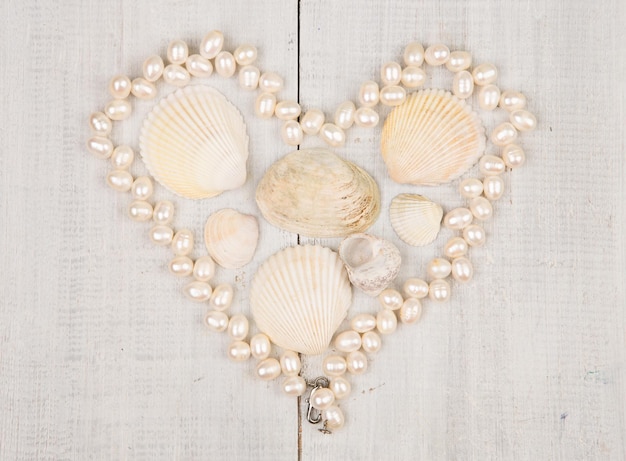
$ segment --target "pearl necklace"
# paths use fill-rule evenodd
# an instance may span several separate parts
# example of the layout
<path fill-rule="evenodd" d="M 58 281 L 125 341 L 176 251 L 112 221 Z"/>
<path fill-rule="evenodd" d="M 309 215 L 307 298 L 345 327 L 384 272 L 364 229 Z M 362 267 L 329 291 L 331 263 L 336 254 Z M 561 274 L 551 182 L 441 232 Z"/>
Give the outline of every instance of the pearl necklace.
<path fill-rule="evenodd" d="M 398 323 L 413 324 L 420 319 L 426 298 L 437 303 L 450 299 L 451 287 L 447 279 L 450 275 L 459 283 L 467 283 L 473 276 L 473 267 L 466 255 L 470 247 L 482 246 L 486 239 L 484 228 L 472 221 L 489 219 L 494 214 L 491 202 L 500 198 L 505 190 L 501 173 L 521 166 L 525 160 L 524 150 L 514 142 L 520 132 L 534 130 L 537 122 L 533 114 L 525 110 L 526 97 L 517 91 L 501 91 L 494 83 L 499 75 L 496 67 L 489 63 L 478 64 L 470 71 L 472 57 L 468 51 L 451 51 L 444 44 L 434 44 L 425 49 L 417 42 L 409 43 L 403 52 L 404 68 L 398 62 L 387 62 L 380 69 L 382 88 L 374 81 L 364 81 L 358 92 L 359 109 L 351 100 L 338 104 L 332 121 L 327 122 L 321 110 L 311 109 L 302 115 L 298 101 L 278 101 L 276 95 L 283 87 L 283 77 L 273 72 L 262 72 L 254 65 L 258 51 L 253 45 L 243 44 L 232 53 L 223 49 L 224 35 L 215 30 L 208 33 L 201 42 L 198 54 L 190 55 L 188 46 L 182 39 L 171 42 L 167 50 L 168 66 L 158 54 L 147 58 L 143 64 L 143 76 L 132 79 L 122 74 L 110 80 L 109 91 L 113 98 L 102 111 L 91 114 L 88 123 L 94 135 L 87 141 L 87 150 L 101 159 L 110 159 L 113 169 L 106 177 L 108 185 L 116 191 L 131 193 L 133 200 L 127 210 L 131 219 L 141 222 L 155 221 L 148 235 L 154 244 L 171 247 L 175 255 L 169 264 L 170 273 L 180 277 L 193 276 L 194 280 L 183 287 L 183 292 L 191 300 L 209 304 L 210 309 L 204 317 L 205 326 L 216 332 L 228 332 L 231 342 L 227 354 L 232 361 L 243 362 L 252 357 L 258 360 L 255 373 L 261 380 L 271 380 L 283 375 L 282 388 L 287 395 L 300 397 L 311 387 L 307 417 L 310 423 L 323 423 L 322 432 L 327 433 L 344 426 L 344 414 L 335 401 L 347 398 L 352 387 L 344 374 L 359 375 L 367 371 L 368 355 L 378 352 L 382 345 L 381 335 L 388 335 L 396 331 Z M 189 255 L 194 246 L 194 236 L 190 229 L 173 230 L 174 205 L 171 201 L 148 202 L 154 191 L 153 181 L 147 176 L 133 178 L 128 170 L 134 160 L 134 150 L 128 145 L 114 146 L 110 138 L 113 122 L 128 119 L 133 111 L 129 95 L 146 100 L 155 98 L 157 94 L 156 82 L 162 77 L 165 82 L 176 87 L 185 87 L 193 77 L 208 78 L 214 72 L 225 79 L 234 76 L 237 68 L 239 86 L 245 90 L 260 90 L 254 105 L 254 113 L 263 120 L 275 116 L 282 120 L 281 137 L 290 146 L 298 146 L 306 135 L 317 135 L 331 147 L 345 144 L 345 131 L 353 125 L 369 128 L 378 126 L 380 116 L 374 109 L 379 102 L 387 106 L 398 106 L 406 100 L 406 89 L 420 88 L 425 84 L 426 74 L 422 68 L 424 62 L 431 66 L 446 66 L 454 75 L 451 92 L 459 99 L 468 99 L 479 86 L 478 103 L 482 110 L 491 111 L 498 107 L 510 112 L 509 121 L 500 124 L 491 131 L 490 141 L 502 149 L 501 156 L 483 155 L 478 163 L 483 178 L 470 178 L 460 181 L 459 194 L 470 202 L 468 206 L 451 210 L 444 216 L 443 225 L 461 234 L 448 240 L 443 249 L 444 257 L 431 259 L 426 268 L 431 282 L 411 277 L 403 283 L 402 292 L 389 287 L 377 296 L 382 308 L 375 314 L 359 314 L 350 319 L 350 329 L 336 333 L 333 345 L 341 353 L 325 356 L 322 367 L 324 375 L 308 383 L 301 375 L 300 354 L 286 350 L 277 358 L 271 357 L 273 346 L 267 335 L 259 332 L 246 341 L 250 330 L 248 318 L 242 314 L 228 316 L 225 312 L 233 302 L 233 287 L 227 284 L 210 287 L 209 282 L 215 273 L 215 262 L 207 255 L 192 261 Z"/>

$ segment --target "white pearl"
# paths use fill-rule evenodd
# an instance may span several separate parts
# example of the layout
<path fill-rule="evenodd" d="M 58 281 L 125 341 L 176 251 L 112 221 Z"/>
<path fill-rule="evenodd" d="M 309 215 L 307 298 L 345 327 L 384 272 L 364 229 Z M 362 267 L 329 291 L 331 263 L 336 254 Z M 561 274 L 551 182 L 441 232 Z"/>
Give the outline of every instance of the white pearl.
<path fill-rule="evenodd" d="M 403 290 L 404 294 L 407 298 L 415 298 L 420 299 L 426 297 L 428 294 L 428 284 L 424 280 L 417 278 L 410 278 L 405 281 L 403 286 Z"/>
<path fill-rule="evenodd" d="M 322 411 L 322 418 L 327 429 L 339 429 L 343 427 L 345 423 L 345 418 L 340 408 L 334 405 L 333 405 Z"/>
<path fill-rule="evenodd" d="M 479 168 L 482 174 L 489 176 L 497 175 L 502 174 L 505 170 L 505 164 L 502 158 L 491 155 L 483 155 L 479 161 Z"/>
<path fill-rule="evenodd" d="M 378 299 L 383 308 L 387 309 L 394 310 L 400 309 L 404 301 L 400 292 L 396 290 L 391 288 L 387 288 L 378 295 Z"/>
<path fill-rule="evenodd" d="M 234 75 L 236 68 L 236 62 L 234 56 L 230 52 L 226 51 L 221 51 L 215 58 L 214 65 L 216 73 L 221 76 L 225 78 L 229 78 Z"/>
<path fill-rule="evenodd" d="M 480 225 L 473 224 L 463 229 L 463 237 L 470 246 L 474 247 L 478 247 L 484 245 L 486 238 L 485 231 Z"/>
<path fill-rule="evenodd" d="M 147 202 L 139 200 L 135 200 L 129 205 L 128 212 L 130 218 L 136 221 L 141 222 L 150 220 L 152 217 L 153 209 L 151 204 Z"/>
<path fill-rule="evenodd" d="M 446 280 L 442 279 L 435 279 L 430 283 L 429 292 L 429 298 L 434 301 L 438 302 L 442 302 L 447 301 L 450 297 L 451 289 L 449 284 Z"/>
<path fill-rule="evenodd" d="M 131 188 L 131 192 L 134 199 L 139 200 L 146 200 L 152 195 L 153 191 L 153 184 L 150 178 L 145 176 L 137 177 L 133 183 Z"/>
<path fill-rule="evenodd" d="M 493 208 L 491 203 L 484 197 L 474 197 L 470 202 L 470 209 L 476 219 L 481 220 L 486 220 L 492 217 L 493 213 Z"/>
<path fill-rule="evenodd" d="M 128 97 L 131 91 L 131 81 L 127 76 L 123 75 L 119 75 L 112 78 L 109 84 L 109 91 L 113 98 L 118 99 L 124 99 Z"/>
<path fill-rule="evenodd" d="M 508 111 L 512 111 L 522 109 L 526 106 L 526 97 L 522 93 L 515 91 L 510 90 L 506 90 L 502 92 L 499 103 L 500 107 Z"/>
<path fill-rule="evenodd" d="M 230 337 L 236 340 L 241 340 L 245 339 L 248 334 L 249 330 L 249 322 L 246 316 L 242 314 L 236 314 L 231 317 L 229 321 L 228 329 L 228 333 Z M 202 282 L 196 282 L 199 283 L 204 283 Z"/>
<path fill-rule="evenodd" d="M 249 359 L 251 352 L 249 344 L 243 341 L 234 341 L 229 345 L 227 353 L 230 359 L 236 362 L 240 362 Z"/>
<path fill-rule="evenodd" d="M 490 84 L 496 81 L 498 74 L 497 68 L 491 63 L 483 63 L 473 68 L 472 73 L 474 83 L 479 86 L 482 86 Z"/>
<path fill-rule="evenodd" d="M 361 337 L 359 333 L 353 330 L 347 330 L 337 335 L 335 339 L 334 344 L 336 349 L 342 352 L 351 352 L 360 349 L 361 345 Z"/>
<path fill-rule="evenodd" d="M 196 77 L 203 78 L 207 78 L 212 74 L 213 70 L 213 66 L 211 62 L 206 58 L 198 54 L 193 54 L 188 57 L 185 63 L 186 68 L 190 74 Z"/>
<path fill-rule="evenodd" d="M 155 85 L 144 78 L 136 78 L 132 81 L 131 88 L 132 94 L 139 99 L 147 100 L 152 99 L 156 96 L 157 90 Z"/>
<path fill-rule="evenodd" d="M 427 272 L 432 278 L 437 279 L 441 279 L 445 278 L 450 274 L 451 270 L 451 265 L 449 261 L 443 258 L 434 258 L 428 263 L 427 268 Z"/>
<path fill-rule="evenodd" d="M 325 375 L 332 376 L 338 376 L 342 375 L 346 372 L 347 368 L 347 364 L 345 358 L 341 356 L 337 355 L 331 355 L 324 358 L 322 365 L 322 369 Z M 359 344 L 361 339 L 359 336 Z"/>
<path fill-rule="evenodd" d="M 193 233 L 188 229 L 180 229 L 174 236 L 172 242 L 172 249 L 176 255 L 180 256 L 189 254 L 193 249 L 194 244 L 194 240 Z"/>
<path fill-rule="evenodd" d="M 317 109 L 311 109 L 303 115 L 300 123 L 302 128 L 303 132 L 309 135 L 314 135 L 318 133 L 324 123 L 325 119 L 324 113 Z"/>
<path fill-rule="evenodd" d="M 143 73 L 144 78 L 150 82 L 154 82 L 158 80 L 162 75 L 164 70 L 164 63 L 162 58 L 158 55 L 154 55 L 147 58 L 144 62 L 142 67 Z"/>
<path fill-rule="evenodd" d="M 209 304 L 212 309 L 219 311 L 223 311 L 229 308 L 232 304 L 234 296 L 234 292 L 233 287 L 229 284 L 224 283 L 218 285 L 215 287 L 211 296 Z"/>
<path fill-rule="evenodd" d="M 107 159 L 111 156 L 114 149 L 112 141 L 108 138 L 99 136 L 95 136 L 88 139 L 87 144 L 87 150 L 91 153 L 97 157 L 101 159 Z"/>
<path fill-rule="evenodd" d="M 90 115 L 89 120 L 89 125 L 94 134 L 98 136 L 106 136 L 111 133 L 112 129 L 112 124 L 110 119 L 102 112 L 95 112 Z"/>
<path fill-rule="evenodd" d="M 242 66 L 249 65 L 253 63 L 256 59 L 258 54 L 257 49 L 254 45 L 248 44 L 243 44 L 236 48 L 233 54 L 237 63 Z"/>
<path fill-rule="evenodd" d="M 379 121 L 379 115 L 376 111 L 371 108 L 367 107 L 360 107 L 355 114 L 355 124 L 358 126 L 368 128 L 372 128 L 378 125 Z"/>
<path fill-rule="evenodd" d="M 206 282 L 210 280 L 214 276 L 216 268 L 215 263 L 211 256 L 206 255 L 201 257 L 196 260 L 193 266 L 193 275 L 197 280 Z"/>
<path fill-rule="evenodd" d="M 276 96 L 273 94 L 265 92 L 260 94 L 257 98 L 255 102 L 255 113 L 259 118 L 266 119 L 271 118 L 274 113 L 275 108 L 276 104 Z"/>
<path fill-rule="evenodd" d="M 284 81 L 282 77 L 278 74 L 274 72 L 266 72 L 261 75 L 259 82 L 259 86 L 262 91 L 270 93 L 275 93 L 281 90 L 284 85 Z"/>
<path fill-rule="evenodd" d="M 156 225 L 151 228 L 149 233 L 150 239 L 154 244 L 166 246 L 170 244 L 173 237 L 173 230 L 171 227 L 164 225 Z"/>
<path fill-rule="evenodd" d="M 330 380 L 329 387 L 335 396 L 335 399 L 338 400 L 345 398 L 351 393 L 351 386 L 349 381 L 345 377 L 341 376 L 336 376 L 338 377 L 334 377 Z"/>
<path fill-rule="evenodd" d="M 407 324 L 412 324 L 417 322 L 421 318 L 422 312 L 422 305 L 419 299 L 413 298 L 408 298 L 404 303 L 400 310 L 400 314 L 399 316 L 402 323 Z"/>
<path fill-rule="evenodd" d="M 281 129 L 281 137 L 286 144 L 291 146 L 295 146 L 300 144 L 303 140 L 303 133 L 301 125 L 295 120 L 287 120 L 283 125 Z"/>
<path fill-rule="evenodd" d="M 536 128 L 537 122 L 535 115 L 528 111 L 522 109 L 518 109 L 510 113 L 510 120 L 513 125 L 517 130 L 522 131 L 531 131 Z"/>
<path fill-rule="evenodd" d="M 128 171 L 124 170 L 111 170 L 107 175 L 106 180 L 108 185 L 113 189 L 120 192 L 125 192 L 129 191 L 132 186 L 133 181 L 133 177 Z"/>
<path fill-rule="evenodd" d="M 447 63 L 446 61 L 446 66 L 449 71 L 456 73 L 468 69 L 471 65 L 472 61 L 472 57 L 470 53 L 466 51 L 451 51 L 449 59 Z"/>
<path fill-rule="evenodd" d="M 443 223 L 444 227 L 449 229 L 456 230 L 463 229 L 472 222 L 473 216 L 470 210 L 466 208 L 457 208 L 448 212 L 444 217 Z"/>
<path fill-rule="evenodd" d="M 384 105 L 393 107 L 402 104 L 406 99 L 406 90 L 400 86 L 393 85 L 391 86 L 386 86 L 381 89 L 379 96 L 380 102 Z"/>
<path fill-rule="evenodd" d="M 228 325 L 229 320 L 227 315 L 222 312 L 212 311 L 208 311 L 204 318 L 204 324 L 210 329 L 214 331 L 219 332 L 225 331 Z"/>
<path fill-rule="evenodd" d="M 503 179 L 499 176 L 487 176 L 483 181 L 484 196 L 489 200 L 493 201 L 499 199 L 503 195 L 504 189 L 504 183 Z"/>
<path fill-rule="evenodd" d="M 408 66 L 421 66 L 424 60 L 424 56 L 425 52 L 422 44 L 418 42 L 411 42 L 406 46 L 404 50 L 403 57 L 404 63 Z"/>
<path fill-rule="evenodd" d="M 445 64 L 449 60 L 450 54 L 450 50 L 446 45 L 442 44 L 435 44 L 428 47 L 425 52 L 424 57 L 426 63 L 432 66 L 439 66 Z"/>
<path fill-rule="evenodd" d="M 301 106 L 295 101 L 288 100 L 284 101 L 278 102 L 275 108 L 275 113 L 276 117 L 282 120 L 291 120 L 295 119 L 300 115 L 301 111 Z"/>
<path fill-rule="evenodd" d="M 470 261 L 465 257 L 455 258 L 452 262 L 452 277 L 460 283 L 466 283 L 472 279 L 473 273 L 473 267 Z"/>
<path fill-rule="evenodd" d="M 186 296 L 189 299 L 196 302 L 203 302 L 208 301 L 210 297 L 212 292 L 212 287 L 207 283 L 198 281 L 194 281 L 189 283 L 183 287 L 183 292 Z"/>
<path fill-rule="evenodd" d="M 292 396 L 299 396 L 303 395 L 306 391 L 307 387 L 306 381 L 302 377 L 298 376 L 289 376 L 283 381 L 282 385 L 282 389 L 285 394 Z"/>
<path fill-rule="evenodd" d="M 224 41 L 224 37 L 222 32 L 218 30 L 213 30 L 206 35 L 201 42 L 199 50 L 201 55 L 206 58 L 209 59 L 215 58 L 221 50 L 223 46 Z"/>
<path fill-rule="evenodd" d="M 334 147 L 341 146 L 345 143 L 345 132 L 340 128 L 334 124 L 330 123 L 325 123 L 320 130 L 319 136 L 323 140 L 329 145 Z"/>
<path fill-rule="evenodd" d="M 350 324 L 351 328 L 359 333 L 364 333 L 373 329 L 376 328 L 376 319 L 373 315 L 369 314 L 358 314 L 351 320 Z"/>
<path fill-rule="evenodd" d="M 271 351 L 271 343 L 269 339 L 265 334 L 260 333 L 253 336 L 250 341 L 250 347 L 251 353 L 253 357 L 260 360 L 264 359 L 268 357 Z"/>
<path fill-rule="evenodd" d="M 496 86 L 492 84 L 489 84 L 482 87 L 481 88 L 478 94 L 478 102 L 481 109 L 490 111 L 495 109 L 498 106 L 500 98 L 500 89 Z"/>
<path fill-rule="evenodd" d="M 512 143 L 517 137 L 517 131 L 513 125 L 509 122 L 504 122 L 494 128 L 490 138 L 493 143 L 498 146 L 503 146 L 507 144 Z"/>
<path fill-rule="evenodd" d="M 320 387 L 322 388 L 316 388 L 311 392 L 310 401 L 311 406 L 316 409 L 320 410 L 324 410 L 330 407 L 334 402 L 335 398 L 334 394 L 331 389 Z"/>
<path fill-rule="evenodd" d="M 254 66 L 250 65 L 246 65 L 239 70 L 238 79 L 239 85 L 242 89 L 249 90 L 255 90 L 258 86 L 260 76 L 260 72 L 258 68 Z"/>
<path fill-rule="evenodd" d="M 468 244 L 463 238 L 459 237 L 452 237 L 447 242 L 444 247 L 444 253 L 447 257 L 452 258 L 457 258 L 463 256 L 467 253 L 468 249 Z"/>
<path fill-rule="evenodd" d="M 256 370 L 256 374 L 260 379 L 265 380 L 271 380 L 276 378 L 280 376 L 281 372 L 281 367 L 278 361 L 274 358 L 267 358 L 258 363 Z"/>
<path fill-rule="evenodd" d="M 372 107 L 376 105 L 379 100 L 379 87 L 377 83 L 373 81 L 365 81 L 361 86 L 359 90 L 358 99 L 362 106 L 367 107 Z"/>
<path fill-rule="evenodd" d="M 173 40 L 169 45 L 167 51 L 167 58 L 169 62 L 173 64 L 177 64 L 181 65 L 187 60 L 189 53 L 188 46 L 186 42 L 182 40 Z"/>
<path fill-rule="evenodd" d="M 163 74 L 163 78 L 166 83 L 171 84 L 175 86 L 182 87 L 188 84 L 190 80 L 190 75 L 186 68 L 176 64 L 169 64 L 164 70 Z"/>
<path fill-rule="evenodd" d="M 461 99 L 465 99 L 469 98 L 472 94 L 474 89 L 474 82 L 472 76 L 466 69 L 455 74 L 452 85 L 452 91 L 454 95 Z"/>
<path fill-rule="evenodd" d="M 425 84 L 426 79 L 426 75 L 425 71 L 421 68 L 416 66 L 410 65 L 403 69 L 401 77 L 401 81 L 404 86 L 408 88 L 416 88 L 421 86 Z"/>
<path fill-rule="evenodd" d="M 128 169 L 134 160 L 134 153 L 131 147 L 125 145 L 121 145 L 116 147 L 113 151 L 111 158 L 111 163 L 115 169 Z"/>
<path fill-rule="evenodd" d="M 160 201 L 155 205 L 154 209 L 153 218 L 156 223 L 165 225 L 170 223 L 173 221 L 174 213 L 174 204 L 169 201 Z"/>
<path fill-rule="evenodd" d="M 377 315 L 377 327 L 378 331 L 382 334 L 391 334 L 396 330 L 397 326 L 397 318 L 394 312 L 388 309 L 381 309 Z"/>
<path fill-rule="evenodd" d="M 384 85 L 396 85 L 400 82 L 402 69 L 400 65 L 396 62 L 386 62 L 381 68 L 381 80 Z"/>
<path fill-rule="evenodd" d="M 521 166 L 525 161 L 525 154 L 523 150 L 519 145 L 513 144 L 507 144 L 502 150 L 502 157 L 507 167 L 514 168 Z"/>
<path fill-rule="evenodd" d="M 284 375 L 289 376 L 294 376 L 299 374 L 301 369 L 301 360 L 296 352 L 287 350 L 281 355 L 280 359 L 280 363 L 281 369 Z"/>
<path fill-rule="evenodd" d="M 365 352 L 370 353 L 376 353 L 381 349 L 382 345 L 382 341 L 380 335 L 374 331 L 367 331 L 362 336 L 362 347 Z"/>
<path fill-rule="evenodd" d="M 461 196 L 467 198 L 472 198 L 477 197 L 481 195 L 483 191 L 483 182 L 476 178 L 467 178 L 462 181 L 459 186 L 459 191 Z"/>
<path fill-rule="evenodd" d="M 169 262 L 168 268 L 171 274 L 181 277 L 191 275 L 194 265 L 193 261 L 187 256 L 177 256 Z"/>
<path fill-rule="evenodd" d="M 132 113 L 132 108 L 131 104 L 128 100 L 122 99 L 114 99 L 108 103 L 105 107 L 104 113 L 109 119 L 117 121 L 122 120 L 129 118 Z"/>
<path fill-rule="evenodd" d="M 348 372 L 352 374 L 357 375 L 364 373 L 367 369 L 368 363 L 367 358 L 363 352 L 359 351 L 355 351 L 349 353 L 346 358 Z M 395 313 L 394 316 L 395 319 Z"/>
<path fill-rule="evenodd" d="M 344 130 L 349 129 L 353 125 L 355 117 L 356 108 L 355 104 L 351 101 L 345 101 L 337 106 L 334 116 L 334 123 L 339 127 Z"/>

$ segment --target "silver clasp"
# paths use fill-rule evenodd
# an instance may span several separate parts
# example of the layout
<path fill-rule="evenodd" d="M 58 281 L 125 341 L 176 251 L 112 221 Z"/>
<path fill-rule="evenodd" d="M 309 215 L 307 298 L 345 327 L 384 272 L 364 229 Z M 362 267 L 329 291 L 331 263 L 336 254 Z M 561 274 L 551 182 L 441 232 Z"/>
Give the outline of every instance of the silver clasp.
<path fill-rule="evenodd" d="M 307 419 L 309 423 L 313 424 L 317 424 L 322 422 L 322 413 L 311 405 L 311 397 L 316 390 L 322 388 L 326 388 L 329 386 L 329 382 L 328 378 L 322 376 L 317 378 L 312 382 L 307 383 L 308 386 L 313 388 L 309 396 L 305 401 L 308 405 L 307 412 Z M 325 420 L 322 428 L 318 429 L 321 432 L 325 434 L 329 434 L 333 433 L 327 428 L 327 423 Z"/>

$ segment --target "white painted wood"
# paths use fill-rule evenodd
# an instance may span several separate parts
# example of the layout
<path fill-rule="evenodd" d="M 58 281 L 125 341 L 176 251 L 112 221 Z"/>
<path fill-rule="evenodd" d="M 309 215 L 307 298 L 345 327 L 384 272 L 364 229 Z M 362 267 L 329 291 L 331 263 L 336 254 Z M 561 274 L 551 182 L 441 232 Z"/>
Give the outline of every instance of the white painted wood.
<path fill-rule="evenodd" d="M 624 4 L 615 0 L 596 5 L 578 1 L 382 2 L 333 1 L 188 3 L 144 0 L 104 5 L 96 2 L 2 2 L 1 42 L 0 215 L 0 459 L 305 459 L 622 459 L 626 458 L 625 291 L 626 260 L 624 198 Z M 131 222 L 124 215 L 129 199 L 106 188 L 103 179 L 109 167 L 84 151 L 87 115 L 107 102 L 107 80 L 118 71 L 138 75 L 143 58 L 156 52 L 163 55 L 170 39 L 184 38 L 194 47 L 211 27 L 224 30 L 230 50 L 245 41 L 258 45 L 260 66 L 286 76 L 284 99 L 298 96 L 305 108 L 319 107 L 329 115 L 339 102 L 354 98 L 362 80 L 377 79 L 380 64 L 399 59 L 407 41 L 440 42 L 471 50 L 477 61 L 493 61 L 500 70 L 500 85 L 525 91 L 541 125 L 537 133 L 522 136 L 529 162 L 521 170 L 505 174 L 506 194 L 495 206 L 496 218 L 487 224 L 488 244 L 472 253 L 476 279 L 463 288 L 453 284 L 453 299 L 440 307 L 427 303 L 423 321 L 388 338 L 366 374 L 353 380 L 353 395 L 341 403 L 348 425 L 328 438 L 303 421 L 305 407 L 281 395 L 277 383 L 262 383 L 253 377 L 254 363 L 232 364 L 225 357 L 227 338 L 206 332 L 200 322 L 204 310 L 181 297 L 182 281 L 174 280 L 165 268 L 170 252 L 149 244 L 146 226 Z M 279 123 L 258 121 L 252 115 L 252 94 L 243 94 L 233 81 L 212 80 L 245 114 L 251 140 L 250 178 L 242 189 L 208 201 L 190 203 L 177 199 L 176 227 L 189 226 L 198 238 L 197 255 L 202 254 L 201 228 L 210 212 L 228 206 L 259 216 L 252 194 L 263 170 L 290 149 L 279 142 Z M 398 192 L 415 190 L 452 207 L 461 203 L 453 186 L 422 188 L 394 185 L 388 178 L 378 152 L 380 130 L 352 129 L 339 153 L 370 171 L 381 187 L 384 210 L 371 232 L 396 242 L 406 260 L 399 280 L 424 273 L 427 261 L 439 252 L 449 233 L 443 232 L 433 246 L 419 251 L 399 242 L 389 224 L 385 209 Z M 220 271 L 215 281 L 232 281 L 238 290 L 234 311 L 247 312 L 249 282 L 259 264 L 278 249 L 297 242 L 297 236 L 276 230 L 260 218 L 262 238 L 254 262 L 240 271 Z M 140 123 L 152 104 L 144 102 L 114 135 L 114 141 L 136 143 Z M 357 293 L 354 310 L 375 311 L 377 303 Z M 305 375 L 311 379 L 319 373 L 319 359 L 305 359 Z M 434 71 L 434 84 L 450 85 L 451 76 Z M 321 241 L 336 249 L 338 238 Z M 298 60 L 298 10 L 300 14 L 300 54 Z M 157 198 L 172 197 L 158 187 Z M 486 116 L 488 127 L 500 118 Z M 133 173 L 145 171 L 137 161 Z M 305 146 L 322 144 L 309 138 Z"/>

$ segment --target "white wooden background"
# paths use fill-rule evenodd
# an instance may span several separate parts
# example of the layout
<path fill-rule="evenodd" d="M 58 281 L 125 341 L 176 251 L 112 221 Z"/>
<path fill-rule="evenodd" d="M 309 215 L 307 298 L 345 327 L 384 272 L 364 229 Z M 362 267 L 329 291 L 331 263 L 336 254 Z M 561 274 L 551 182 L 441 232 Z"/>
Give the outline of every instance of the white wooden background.
<path fill-rule="evenodd" d="M 0 256 L 0 460 L 172 459 L 287 460 L 495 459 L 502 460 L 622 460 L 626 458 L 625 278 L 624 145 L 625 8 L 622 0 L 331 1 L 199 2 L 144 0 L 130 2 L 3 0 L 0 4 Z M 149 244 L 146 225 L 133 223 L 124 215 L 129 196 L 108 190 L 103 179 L 109 166 L 85 152 L 88 114 L 106 103 L 108 78 L 121 71 L 135 77 L 145 56 L 164 53 L 169 40 L 182 37 L 195 46 L 211 28 L 224 30 L 230 50 L 245 41 L 259 46 L 261 68 L 279 71 L 288 82 L 282 96 L 329 112 L 346 98 L 355 99 L 359 82 L 377 77 L 381 63 L 399 59 L 407 41 L 445 42 L 455 49 L 470 49 L 477 61 L 492 61 L 501 69 L 500 86 L 524 90 L 541 125 L 537 132 L 522 138 L 529 158 L 526 167 L 505 175 L 506 194 L 495 206 L 496 219 L 487 225 L 488 245 L 471 253 L 477 274 L 470 285 L 455 288 L 450 302 L 440 306 L 427 304 L 423 321 L 388 338 L 365 375 L 353 381 L 353 395 L 341 404 L 347 418 L 346 429 L 325 437 L 302 419 L 304 407 L 281 395 L 276 382 L 263 383 L 253 378 L 253 361 L 237 366 L 226 359 L 227 338 L 206 331 L 200 323 L 204 309 L 181 298 L 181 282 L 167 274 L 168 251 Z M 252 195 L 265 168 L 290 150 L 279 141 L 279 123 L 254 120 L 251 95 L 216 77 L 210 80 L 244 112 L 251 138 L 250 177 L 243 188 L 212 200 L 190 203 L 177 199 L 176 227 L 191 226 L 200 241 L 202 224 L 210 212 L 229 205 L 259 216 Z M 432 189 L 392 185 L 378 153 L 380 131 L 352 130 L 340 154 L 364 166 L 379 182 L 385 209 L 397 192 L 415 190 L 442 202 L 447 209 L 460 204 L 453 185 Z M 249 282 L 260 262 L 279 249 L 297 242 L 297 236 L 276 230 L 261 219 L 261 240 L 255 261 L 238 272 L 222 270 L 215 280 L 233 282 L 237 286 L 236 311 L 246 312 Z M 371 232 L 397 242 L 405 261 L 399 280 L 424 273 L 426 260 L 438 253 L 450 234 L 443 231 L 433 247 L 418 252 L 397 240 L 384 210 Z M 115 141 L 136 144 L 139 125 L 152 103 L 144 103 L 115 135 Z M 377 303 L 357 294 L 354 311 L 373 311 Z M 305 375 L 314 378 L 319 360 L 305 361 Z M 450 78 L 435 71 L 435 82 L 449 86 Z M 320 242 L 336 249 L 339 239 Z M 170 197 L 161 187 L 156 197 Z"/>

